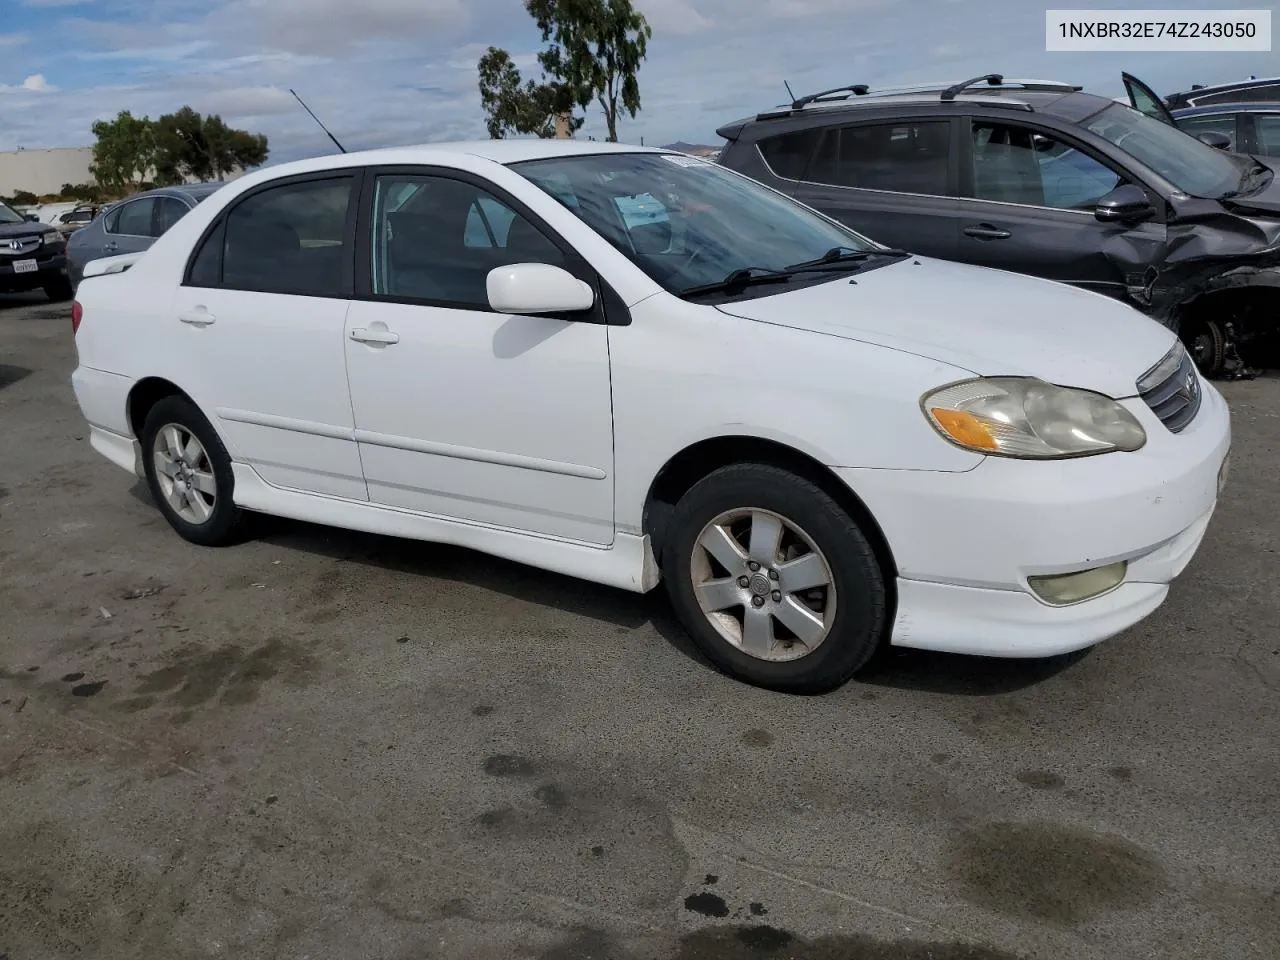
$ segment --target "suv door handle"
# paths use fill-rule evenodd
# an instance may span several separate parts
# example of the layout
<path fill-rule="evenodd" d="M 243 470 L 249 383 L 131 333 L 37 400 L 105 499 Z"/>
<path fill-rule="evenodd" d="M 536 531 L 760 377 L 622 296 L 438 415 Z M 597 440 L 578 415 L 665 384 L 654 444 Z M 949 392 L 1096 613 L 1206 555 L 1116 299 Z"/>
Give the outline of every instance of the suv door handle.
<path fill-rule="evenodd" d="M 180 314 L 178 318 L 181 322 L 195 326 L 206 326 L 214 323 L 216 319 L 214 315 L 208 312 L 208 310 L 202 307 L 198 307 L 191 311 Z"/>
<path fill-rule="evenodd" d="M 978 225 L 967 227 L 963 229 L 963 233 L 968 236 L 983 240 L 1000 239 L 1006 239 L 1012 236 L 1010 231 L 998 228 L 993 225 L 987 223 L 983 223 Z"/>
<path fill-rule="evenodd" d="M 372 344 L 394 344 L 399 342 L 399 335 L 386 329 L 378 330 L 363 328 L 353 328 L 350 333 L 350 339 L 357 342 Z"/>
<path fill-rule="evenodd" d="M 118 243 L 114 241 L 109 241 L 105 243 L 103 249 L 109 251 L 113 251 L 118 249 Z"/>

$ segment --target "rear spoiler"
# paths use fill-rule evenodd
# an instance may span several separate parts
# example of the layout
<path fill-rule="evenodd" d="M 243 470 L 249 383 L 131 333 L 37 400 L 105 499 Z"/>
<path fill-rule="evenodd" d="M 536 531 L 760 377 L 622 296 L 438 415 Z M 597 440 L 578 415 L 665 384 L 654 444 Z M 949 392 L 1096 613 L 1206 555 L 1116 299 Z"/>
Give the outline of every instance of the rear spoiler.
<path fill-rule="evenodd" d="M 141 251 L 97 259 L 90 261 L 85 265 L 82 276 L 86 279 L 93 277 L 121 273 L 127 270 L 137 262 L 146 251 Z"/>

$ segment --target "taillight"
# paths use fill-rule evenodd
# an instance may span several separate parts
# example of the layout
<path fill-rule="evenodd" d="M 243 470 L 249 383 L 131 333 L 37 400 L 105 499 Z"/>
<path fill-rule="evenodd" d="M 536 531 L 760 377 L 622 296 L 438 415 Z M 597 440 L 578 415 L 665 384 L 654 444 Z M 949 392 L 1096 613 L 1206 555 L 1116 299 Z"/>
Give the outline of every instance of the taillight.
<path fill-rule="evenodd" d="M 73 335 L 77 334 L 83 315 L 83 309 L 81 305 L 78 301 L 73 301 L 71 312 L 71 316 L 73 331 Z"/>

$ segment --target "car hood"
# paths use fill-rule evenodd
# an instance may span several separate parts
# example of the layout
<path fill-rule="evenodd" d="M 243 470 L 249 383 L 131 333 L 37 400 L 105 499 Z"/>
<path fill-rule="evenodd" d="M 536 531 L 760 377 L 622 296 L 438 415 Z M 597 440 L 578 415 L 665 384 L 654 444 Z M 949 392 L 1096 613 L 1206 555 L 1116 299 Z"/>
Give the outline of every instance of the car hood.
<path fill-rule="evenodd" d="M 6 238 L 37 235 L 50 230 L 52 225 L 41 222 L 27 222 L 18 223 L 0 223 L 0 238 Z"/>
<path fill-rule="evenodd" d="M 982 375 L 1034 376 L 1056 384 L 1094 390 L 1119 399 L 1136 395 L 1136 379 L 1161 360 L 1177 339 L 1173 332 L 1135 309 L 1103 295 L 1020 274 L 921 257 L 916 257 L 853 276 L 840 275 L 827 282 L 773 295 L 717 305 L 722 312 L 739 317 L 874 344 L 922 356 Z"/>
<path fill-rule="evenodd" d="M 1280 217 L 1280 158 L 1258 156 L 1250 157 L 1269 169 L 1273 173 L 1270 181 L 1260 190 L 1252 194 L 1223 200 L 1223 206 L 1232 211 L 1246 215 L 1252 213 L 1271 218 Z"/>

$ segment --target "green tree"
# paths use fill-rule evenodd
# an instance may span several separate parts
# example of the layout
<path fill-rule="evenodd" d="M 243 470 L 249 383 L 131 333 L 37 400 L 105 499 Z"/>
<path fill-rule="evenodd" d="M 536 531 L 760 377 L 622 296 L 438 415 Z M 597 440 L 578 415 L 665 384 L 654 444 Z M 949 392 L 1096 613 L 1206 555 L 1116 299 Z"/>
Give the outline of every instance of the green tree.
<path fill-rule="evenodd" d="M 619 111 L 624 108 L 633 119 L 640 107 L 640 95 L 637 77 L 652 31 L 645 17 L 634 9 L 631 0 L 525 0 L 526 9 L 538 25 L 542 40 L 551 44 L 539 54 L 539 61 L 546 75 L 567 88 L 575 105 L 585 108 L 594 97 L 604 112 L 609 141 L 616 142 Z"/>
<path fill-rule="evenodd" d="M 486 127 L 491 138 L 500 139 L 510 133 L 532 134 L 542 138 L 554 138 L 556 115 L 570 114 L 570 133 L 580 128 L 585 118 L 572 116 L 574 104 L 572 95 L 563 85 L 532 80 L 525 81 L 506 50 L 490 46 L 478 62 L 479 84 L 482 106 L 486 114 Z"/>
<path fill-rule="evenodd" d="M 205 117 L 187 105 L 172 113 L 161 116 L 154 123 L 156 148 L 155 167 L 157 184 L 180 183 L 187 179 L 208 180 L 220 179 L 236 169 L 248 169 L 265 163 L 269 153 L 267 137 L 227 126 L 218 114 Z"/>
<path fill-rule="evenodd" d="M 149 118 L 136 118 L 128 111 L 121 111 L 114 120 L 96 121 L 91 128 L 95 141 L 90 171 L 100 185 L 112 190 L 118 191 L 132 189 L 145 178 L 155 159 L 155 141 L 153 128 Z"/>

